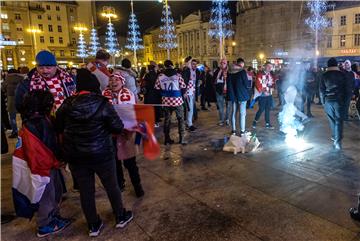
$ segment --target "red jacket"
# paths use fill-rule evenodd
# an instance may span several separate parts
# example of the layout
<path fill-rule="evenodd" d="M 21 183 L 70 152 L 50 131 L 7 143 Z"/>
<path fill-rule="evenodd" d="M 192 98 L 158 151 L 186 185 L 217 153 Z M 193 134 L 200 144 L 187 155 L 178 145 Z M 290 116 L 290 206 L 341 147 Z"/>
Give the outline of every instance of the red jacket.
<path fill-rule="evenodd" d="M 256 77 L 255 86 L 257 90 L 257 91 L 262 93 L 262 95 L 268 96 L 272 95 L 272 92 L 275 87 L 276 79 L 274 75 L 270 73 L 260 72 L 259 72 Z"/>

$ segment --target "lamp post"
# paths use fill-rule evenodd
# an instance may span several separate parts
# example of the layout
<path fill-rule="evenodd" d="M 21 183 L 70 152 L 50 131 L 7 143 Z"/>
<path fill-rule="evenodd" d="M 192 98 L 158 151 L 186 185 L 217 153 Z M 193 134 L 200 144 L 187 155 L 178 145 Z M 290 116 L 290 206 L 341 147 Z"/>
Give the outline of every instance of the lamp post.
<path fill-rule="evenodd" d="M 36 36 L 37 33 L 41 33 L 42 31 L 40 29 L 33 27 L 31 27 L 27 29 L 27 32 L 32 34 L 33 38 L 34 48 L 34 58 L 35 58 L 37 51 Z"/>
<path fill-rule="evenodd" d="M 86 49 L 84 37 L 83 32 L 87 31 L 88 29 L 85 27 L 81 25 L 78 25 L 74 27 L 74 30 L 79 32 L 79 46 L 78 55 L 81 59 L 82 57 L 82 63 L 85 63 L 84 59 L 87 55 L 86 53 Z"/>
<path fill-rule="evenodd" d="M 263 60 L 265 56 L 263 55 L 265 54 L 261 53 L 260 52 L 259 57 L 261 61 L 261 64 L 263 64 Z"/>
<path fill-rule="evenodd" d="M 112 61 L 114 67 L 115 65 L 115 55 L 116 51 L 117 39 L 115 32 L 113 30 L 112 18 L 114 19 L 118 17 L 115 13 L 115 9 L 112 7 L 108 6 L 104 6 L 103 9 L 101 16 L 106 17 L 108 20 L 108 34 L 109 34 L 108 38 L 107 42 L 108 40 L 108 51 L 110 54 L 112 58 Z"/>

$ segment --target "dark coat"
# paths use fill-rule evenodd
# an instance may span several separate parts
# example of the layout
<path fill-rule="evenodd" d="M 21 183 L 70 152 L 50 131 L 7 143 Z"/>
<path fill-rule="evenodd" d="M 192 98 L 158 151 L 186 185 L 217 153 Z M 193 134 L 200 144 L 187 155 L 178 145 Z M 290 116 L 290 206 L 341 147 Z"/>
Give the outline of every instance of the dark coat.
<path fill-rule="evenodd" d="M 347 89 L 347 82 L 346 77 L 344 73 L 340 71 L 338 67 L 329 67 L 327 71 L 323 74 L 320 83 L 320 88 L 319 86 L 320 96 L 321 101 L 323 104 L 327 101 L 336 101 L 340 103 L 342 106 L 345 102 L 345 100 Z"/>
<path fill-rule="evenodd" d="M 144 103 L 147 104 L 160 104 L 161 102 L 161 98 L 160 91 L 155 89 L 155 84 L 158 76 L 155 70 L 150 70 L 144 77 L 145 92 L 144 97 Z"/>
<path fill-rule="evenodd" d="M 224 93 L 224 89 L 225 83 L 217 83 L 218 73 L 219 75 L 220 68 L 218 68 L 214 71 L 213 80 L 215 91 L 218 95 L 223 95 Z M 222 78 L 222 74 L 223 75 L 222 73 L 219 77 L 220 78 Z"/>
<path fill-rule="evenodd" d="M 246 70 L 243 69 L 236 65 L 233 65 L 232 68 L 229 73 L 228 88 L 228 95 L 230 100 L 233 101 L 240 102 L 249 100 L 250 96 L 249 95 L 249 89 L 247 88 L 248 84 L 248 79 L 247 75 Z"/>
<path fill-rule="evenodd" d="M 355 88 L 355 75 L 353 71 L 348 71 L 344 70 L 343 73 L 345 74 L 346 78 L 346 96 L 347 98 L 351 98 L 353 94 L 353 92 Z"/>
<path fill-rule="evenodd" d="M 94 93 L 86 93 L 72 96 L 65 100 L 56 113 L 56 126 L 58 131 L 63 134 L 63 144 L 65 160 L 75 164 L 84 165 L 99 164 L 104 162 L 113 160 L 114 154 L 112 138 L 112 134 L 120 134 L 123 129 L 123 124 L 116 112 L 114 108 L 105 97 Z"/>

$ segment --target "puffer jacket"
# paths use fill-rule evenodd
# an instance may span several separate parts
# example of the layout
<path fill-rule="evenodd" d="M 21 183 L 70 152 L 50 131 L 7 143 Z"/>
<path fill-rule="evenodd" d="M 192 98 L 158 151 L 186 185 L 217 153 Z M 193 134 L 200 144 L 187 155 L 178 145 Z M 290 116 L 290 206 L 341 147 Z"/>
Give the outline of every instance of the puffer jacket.
<path fill-rule="evenodd" d="M 247 87 L 248 85 L 248 79 L 246 70 L 235 64 L 230 66 L 229 74 L 228 87 L 228 94 L 229 98 L 231 101 L 240 102 L 249 100 L 249 92 Z"/>
<path fill-rule="evenodd" d="M 120 67 L 119 69 L 121 74 L 125 79 L 125 87 L 131 91 L 133 92 L 137 99 L 138 91 L 136 80 L 137 75 L 133 70 Z"/>
<path fill-rule="evenodd" d="M 320 94 L 321 102 L 324 103 L 327 101 L 336 101 L 343 105 L 345 100 L 347 88 L 347 81 L 346 77 L 344 73 L 340 71 L 338 67 L 329 67 L 327 71 L 323 74 L 321 79 L 319 89 L 320 87 Z"/>
<path fill-rule="evenodd" d="M 63 149 L 65 160 L 71 163 L 81 165 L 90 165 L 103 163 L 107 161 L 111 161 L 114 156 L 114 152 L 111 134 L 120 134 L 123 129 L 123 125 L 114 108 L 105 97 L 94 93 L 84 92 L 67 98 L 56 113 L 56 127 L 58 132 L 63 133 Z"/>

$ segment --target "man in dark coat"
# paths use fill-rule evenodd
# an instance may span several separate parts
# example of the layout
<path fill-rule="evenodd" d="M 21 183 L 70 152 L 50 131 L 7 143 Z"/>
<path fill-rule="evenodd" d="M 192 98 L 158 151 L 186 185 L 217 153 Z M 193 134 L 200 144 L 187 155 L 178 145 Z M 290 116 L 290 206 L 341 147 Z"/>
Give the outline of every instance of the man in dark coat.
<path fill-rule="evenodd" d="M 157 70 L 157 66 L 155 62 L 151 62 L 149 66 L 148 67 L 148 73 L 146 73 L 144 77 L 145 89 L 144 100 L 144 104 L 153 104 L 160 105 L 161 103 L 161 98 L 160 91 L 156 89 L 155 90 L 155 85 L 158 75 Z M 159 106 L 155 106 L 155 127 L 159 127 L 160 120 L 161 116 L 161 107 Z"/>
<path fill-rule="evenodd" d="M 328 61 L 328 70 L 324 73 L 320 82 L 320 97 L 322 102 L 330 124 L 332 135 L 332 139 L 334 142 L 334 148 L 340 151 L 341 147 L 341 143 L 343 132 L 343 111 L 346 95 L 346 83 L 347 83 L 345 74 L 337 67 L 337 62 L 335 58 L 330 58 Z"/>

